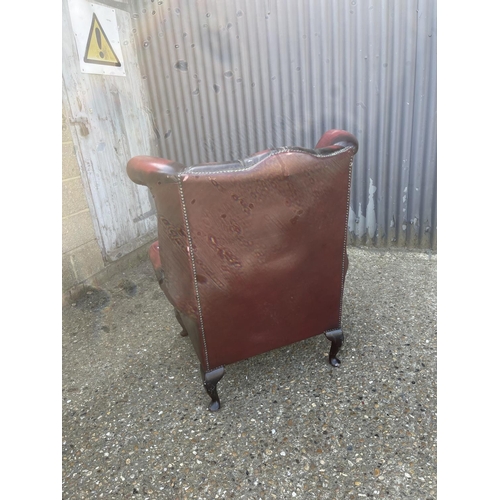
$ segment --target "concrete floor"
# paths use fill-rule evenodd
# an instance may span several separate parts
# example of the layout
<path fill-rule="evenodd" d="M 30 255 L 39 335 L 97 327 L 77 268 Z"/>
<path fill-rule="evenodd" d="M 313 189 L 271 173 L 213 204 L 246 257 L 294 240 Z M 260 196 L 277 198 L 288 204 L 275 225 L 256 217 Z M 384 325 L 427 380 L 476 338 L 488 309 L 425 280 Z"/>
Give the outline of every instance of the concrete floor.
<path fill-rule="evenodd" d="M 206 410 L 209 400 L 201 384 L 198 361 L 188 339 L 180 337 L 173 310 L 157 285 L 151 265 L 146 261 L 109 281 L 103 289 L 89 289 L 79 300 L 63 309 L 63 499 L 227 499 L 346 499 L 373 498 L 426 500 L 436 498 L 436 334 L 436 255 L 405 251 L 389 251 L 349 248 L 350 265 L 346 280 L 343 326 L 346 339 L 339 355 L 343 365 L 334 369 L 326 362 L 330 343 L 321 335 L 226 367 L 226 374 L 218 386 L 223 408 L 215 414 Z"/>

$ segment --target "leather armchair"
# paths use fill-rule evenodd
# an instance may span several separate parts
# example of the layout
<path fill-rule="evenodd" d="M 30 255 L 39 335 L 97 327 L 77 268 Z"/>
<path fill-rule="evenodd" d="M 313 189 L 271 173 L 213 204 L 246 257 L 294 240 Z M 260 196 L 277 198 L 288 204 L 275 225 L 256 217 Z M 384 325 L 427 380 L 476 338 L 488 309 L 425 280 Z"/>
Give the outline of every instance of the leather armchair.
<path fill-rule="evenodd" d="M 173 307 L 183 335 L 189 336 L 200 362 L 203 384 L 212 401 L 208 409 L 215 411 L 221 407 L 216 385 L 224 374 L 224 366 L 322 333 L 331 341 L 329 360 L 334 367 L 340 364 L 337 355 L 344 339 L 341 327 L 343 286 L 348 264 L 346 249 L 349 196 L 353 158 L 358 148 L 357 138 L 345 131 L 331 129 L 323 135 L 314 149 L 291 147 L 263 151 L 240 161 L 225 163 L 212 163 L 187 167 L 175 161 L 145 156 L 134 157 L 128 162 L 127 172 L 131 180 L 150 189 L 156 204 L 158 223 L 158 240 L 151 245 L 149 253 L 160 287 Z"/>

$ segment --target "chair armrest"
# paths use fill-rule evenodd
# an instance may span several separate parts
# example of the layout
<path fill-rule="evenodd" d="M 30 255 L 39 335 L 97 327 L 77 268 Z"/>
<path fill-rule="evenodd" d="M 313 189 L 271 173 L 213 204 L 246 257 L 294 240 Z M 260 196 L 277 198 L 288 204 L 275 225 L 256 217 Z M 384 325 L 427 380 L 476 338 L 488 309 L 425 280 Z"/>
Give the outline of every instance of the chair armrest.
<path fill-rule="evenodd" d="M 183 164 L 171 160 L 148 156 L 135 156 L 127 164 L 127 173 L 129 177 L 134 183 L 142 185 L 149 186 L 157 182 L 178 182 L 177 175 L 186 168 Z"/>
<path fill-rule="evenodd" d="M 359 145 L 355 136 L 343 130 L 330 130 L 325 132 L 321 138 L 316 145 L 316 149 L 324 148 L 336 145 L 346 147 L 350 146 L 355 148 L 354 155 L 358 150 Z"/>

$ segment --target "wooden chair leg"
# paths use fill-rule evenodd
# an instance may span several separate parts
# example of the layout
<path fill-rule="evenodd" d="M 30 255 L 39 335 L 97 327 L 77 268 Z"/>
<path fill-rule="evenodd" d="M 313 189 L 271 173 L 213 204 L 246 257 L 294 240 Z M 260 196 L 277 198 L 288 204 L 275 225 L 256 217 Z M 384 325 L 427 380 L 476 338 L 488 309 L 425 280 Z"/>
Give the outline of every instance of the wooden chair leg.
<path fill-rule="evenodd" d="M 217 391 L 217 384 L 223 376 L 225 372 L 224 365 L 213 370 L 205 372 L 202 367 L 200 367 L 203 384 L 207 393 L 211 398 L 212 400 L 208 408 L 211 411 L 218 411 L 221 406 L 219 397 Z"/>
<path fill-rule="evenodd" d="M 181 317 L 178 311 L 176 309 L 175 312 L 175 316 L 182 329 L 181 333 L 180 331 L 180 336 L 184 337 L 188 336 L 188 333 L 184 325 Z"/>
<path fill-rule="evenodd" d="M 327 339 L 331 341 L 331 346 L 329 354 L 329 362 L 332 366 L 337 367 L 339 366 L 341 362 L 337 357 L 337 355 L 341 347 L 344 340 L 344 336 L 341 328 L 336 330 L 331 330 L 324 332 Z"/>

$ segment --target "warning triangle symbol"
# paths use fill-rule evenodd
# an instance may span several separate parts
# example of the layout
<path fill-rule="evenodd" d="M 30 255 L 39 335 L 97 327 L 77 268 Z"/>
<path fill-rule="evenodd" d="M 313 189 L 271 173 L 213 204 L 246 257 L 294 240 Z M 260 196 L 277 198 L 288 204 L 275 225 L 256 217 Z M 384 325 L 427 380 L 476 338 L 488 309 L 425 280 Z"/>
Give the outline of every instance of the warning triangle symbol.
<path fill-rule="evenodd" d="M 89 63 L 107 65 L 118 67 L 122 66 L 112 47 L 95 13 L 94 13 L 92 18 L 91 27 L 89 34 L 84 58 L 84 62 Z"/>

